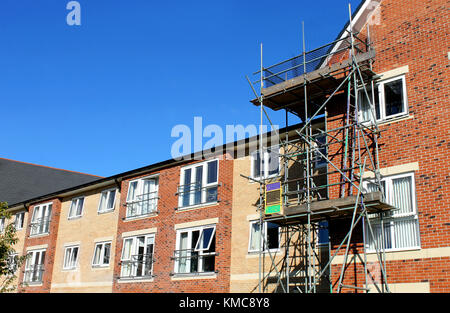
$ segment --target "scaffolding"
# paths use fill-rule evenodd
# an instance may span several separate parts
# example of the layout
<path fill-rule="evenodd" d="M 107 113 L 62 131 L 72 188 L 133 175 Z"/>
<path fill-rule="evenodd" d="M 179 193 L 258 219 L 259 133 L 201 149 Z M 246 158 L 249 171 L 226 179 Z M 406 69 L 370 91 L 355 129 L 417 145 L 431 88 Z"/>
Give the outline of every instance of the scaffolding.
<path fill-rule="evenodd" d="M 395 208 L 386 202 L 379 169 L 379 145 L 380 131 L 377 124 L 374 89 L 375 73 L 371 70 L 376 55 L 370 37 L 370 30 L 364 35 L 353 30 L 352 25 L 351 8 L 349 5 L 350 27 L 341 38 L 311 51 L 306 51 L 303 25 L 303 52 L 299 55 L 268 67 L 263 67 L 263 48 L 261 43 L 261 65 L 254 81 L 247 79 L 256 97 L 251 102 L 260 108 L 260 132 L 258 148 L 260 169 L 263 165 L 263 153 L 268 147 L 263 145 L 263 114 L 272 123 L 266 108 L 276 111 L 285 110 L 286 132 L 279 135 L 280 174 L 276 177 L 251 179 L 259 183 L 259 200 L 256 207 L 259 212 L 259 228 L 263 244 L 259 246 L 259 275 L 258 292 L 267 292 L 271 283 L 276 286 L 270 291 L 311 293 L 316 292 L 369 292 L 371 285 L 379 292 L 390 292 L 387 280 L 384 246 L 383 215 Z M 345 279 L 352 243 L 357 229 L 362 229 L 362 253 L 360 248 L 356 254 L 363 269 L 364 284 L 358 283 L 355 275 L 354 284 L 346 283 Z M 275 181 L 281 182 L 281 210 L 277 213 L 265 214 L 265 190 L 268 184 Z M 263 249 L 267 244 L 263 225 L 266 221 L 279 225 L 282 246 L 275 252 Z M 326 233 L 327 227 L 336 222 L 340 223 L 339 231 L 345 230 L 338 238 L 328 240 L 328 245 L 322 245 L 318 237 Z M 366 238 L 381 237 L 381 242 L 374 241 L 374 250 L 378 264 L 375 269 L 368 266 Z M 301 119 L 301 123 L 293 136 L 288 133 L 289 113 Z M 362 121 L 360 107 L 365 102 L 370 123 Z M 381 229 L 374 229 L 370 219 L 379 216 Z M 337 256 L 343 261 L 334 263 L 334 275 L 332 265 Z M 373 178 L 367 183 L 368 171 Z M 268 269 L 266 263 L 267 255 L 269 259 Z"/>

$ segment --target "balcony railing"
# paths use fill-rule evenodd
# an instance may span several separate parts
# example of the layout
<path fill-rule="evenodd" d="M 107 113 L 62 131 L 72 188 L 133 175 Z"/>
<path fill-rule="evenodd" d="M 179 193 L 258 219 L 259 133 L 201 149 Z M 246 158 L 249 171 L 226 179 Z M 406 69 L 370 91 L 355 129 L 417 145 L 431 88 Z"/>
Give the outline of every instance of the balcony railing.
<path fill-rule="evenodd" d="M 157 213 L 157 207 L 159 196 L 157 191 L 136 196 L 135 200 L 126 203 L 127 210 L 126 217 L 129 218 L 143 216 L 153 213 Z"/>
<path fill-rule="evenodd" d="M 29 266 L 24 270 L 24 283 L 30 284 L 37 283 L 41 283 L 44 271 L 44 265 L 40 264 L 39 265 L 35 265 Z"/>
<path fill-rule="evenodd" d="M 175 274 L 195 274 L 208 273 L 215 272 L 215 258 L 218 253 L 216 252 L 202 253 L 199 251 L 195 251 L 195 249 L 182 249 L 180 250 L 175 250 L 172 260 L 175 260 L 176 267 L 175 270 Z"/>
<path fill-rule="evenodd" d="M 177 195 L 179 195 L 179 204 L 178 208 L 182 208 L 191 206 L 217 202 L 218 200 L 218 188 L 221 184 L 216 184 L 205 186 L 198 182 L 193 183 L 184 185 L 179 185 Z"/>
<path fill-rule="evenodd" d="M 122 260 L 121 263 L 122 268 L 121 270 L 121 274 L 120 278 L 124 279 L 149 278 L 153 277 L 152 271 L 155 260 L 153 254 L 140 254 L 138 255 L 132 255 L 130 260 Z"/>
<path fill-rule="evenodd" d="M 50 218 L 39 218 L 41 219 L 37 219 L 31 223 L 30 224 L 30 236 L 31 236 L 48 233 L 49 232 Z"/>

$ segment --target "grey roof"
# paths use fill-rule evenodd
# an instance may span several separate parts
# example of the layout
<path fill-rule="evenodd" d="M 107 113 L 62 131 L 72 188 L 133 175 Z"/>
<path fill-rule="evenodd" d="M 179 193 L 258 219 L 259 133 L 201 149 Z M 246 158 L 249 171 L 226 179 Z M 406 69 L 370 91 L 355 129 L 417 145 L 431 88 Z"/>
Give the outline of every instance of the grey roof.
<path fill-rule="evenodd" d="M 101 179 L 101 177 L 92 175 L 38 165 L 12 160 L 0 158 L 0 202 L 6 201 L 10 206 L 42 195 L 52 193 L 64 189 Z"/>

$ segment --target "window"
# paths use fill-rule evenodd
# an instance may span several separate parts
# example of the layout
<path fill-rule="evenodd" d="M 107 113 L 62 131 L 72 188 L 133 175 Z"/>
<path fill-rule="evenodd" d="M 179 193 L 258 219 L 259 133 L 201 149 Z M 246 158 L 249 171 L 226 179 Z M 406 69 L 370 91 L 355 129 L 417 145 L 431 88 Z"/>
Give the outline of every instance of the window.
<path fill-rule="evenodd" d="M 132 237 L 124 238 L 121 260 L 121 278 L 136 278 L 151 277 L 152 275 L 154 258 L 153 259 L 154 247 L 154 235 L 143 235 Z"/>
<path fill-rule="evenodd" d="M 110 262 L 111 242 L 104 242 L 100 243 L 96 243 L 94 250 L 94 255 L 92 263 L 92 266 L 97 267 L 107 266 L 111 263 Z"/>
<path fill-rule="evenodd" d="M 44 270 L 44 266 L 45 256 L 46 250 L 34 250 L 28 252 L 25 266 L 24 277 L 24 282 L 29 284 L 36 283 L 41 283 Z"/>
<path fill-rule="evenodd" d="M 179 274 L 198 273 L 210 273 L 215 271 L 216 241 L 215 231 L 216 227 L 212 225 L 197 227 L 188 229 L 178 230 L 176 248 L 174 255 L 175 263 L 175 273 Z"/>
<path fill-rule="evenodd" d="M 127 199 L 127 209 L 126 216 L 127 218 L 148 215 L 148 214 L 156 212 L 157 208 L 158 198 L 158 193 L 159 185 L 157 177 L 151 177 L 147 178 L 144 178 L 132 181 L 129 184 Z"/>
<path fill-rule="evenodd" d="M 49 229 L 52 207 L 52 203 L 47 203 L 49 204 L 44 204 L 34 207 L 33 213 L 30 226 L 30 236 L 49 233 Z"/>
<path fill-rule="evenodd" d="M 24 217 L 25 213 L 24 212 L 20 212 L 15 214 L 15 223 L 14 221 L 15 229 L 18 230 L 19 230 L 23 228 L 24 221 Z"/>
<path fill-rule="evenodd" d="M 108 189 L 110 190 L 106 190 L 101 193 L 98 211 L 100 213 L 112 211 L 114 210 L 116 194 L 116 189 Z"/>
<path fill-rule="evenodd" d="M 0 218 L 0 233 L 2 233 L 4 231 L 5 227 L 5 218 Z"/>
<path fill-rule="evenodd" d="M 81 217 L 83 211 L 84 201 L 84 197 L 80 197 L 72 199 L 71 205 L 69 211 L 69 215 L 68 217 L 69 219 L 74 218 Z"/>
<path fill-rule="evenodd" d="M 279 225 L 269 222 L 263 222 L 263 227 L 264 239 L 261 235 L 260 226 L 259 221 L 251 221 L 250 224 L 250 231 L 248 252 L 255 252 L 260 251 L 261 246 L 263 246 L 263 251 L 279 249 L 279 241 L 280 237 L 279 230 Z"/>
<path fill-rule="evenodd" d="M 79 252 L 79 246 L 70 246 L 72 247 L 67 247 L 65 248 L 64 259 L 63 269 L 68 270 L 76 269 L 77 265 L 78 258 Z"/>
<path fill-rule="evenodd" d="M 316 136 L 315 137 L 315 145 L 321 153 L 317 152 L 319 151 L 314 151 L 314 166 L 316 169 L 319 168 L 326 167 L 327 163 L 326 159 L 322 156 L 322 154 L 326 156 L 327 156 L 326 135 L 324 134 L 320 134 Z"/>
<path fill-rule="evenodd" d="M 374 92 L 375 102 L 374 104 L 375 108 L 374 112 L 371 112 L 371 108 L 364 89 L 358 91 L 359 107 L 359 118 L 360 122 L 368 122 L 373 121 L 374 114 L 377 121 L 381 121 L 397 117 L 408 113 L 405 77 L 402 76 L 380 82 L 376 84 Z M 367 88 L 367 92 L 370 98 L 372 97 L 372 90 Z"/>
<path fill-rule="evenodd" d="M 213 203 L 217 201 L 218 183 L 218 160 L 211 161 L 200 163 L 182 168 L 180 178 L 181 183 L 178 190 L 179 198 L 179 208 L 208 203 Z"/>
<path fill-rule="evenodd" d="M 373 233 L 373 237 L 371 236 L 367 224 L 365 229 L 367 246 L 369 251 L 375 251 L 375 244 L 380 249 L 382 245 L 382 239 L 384 236 L 384 248 L 387 250 L 396 250 L 420 248 L 420 239 L 418 217 L 415 196 L 415 185 L 413 172 L 405 174 L 395 175 L 383 178 L 381 182 L 385 192 L 387 202 L 398 209 L 386 213 L 383 217 L 383 227 L 381 227 L 381 220 L 377 215 L 373 214 L 369 217 L 371 222 Z M 365 181 L 365 187 L 369 192 L 377 190 L 374 182 Z"/>
<path fill-rule="evenodd" d="M 18 259 L 18 254 L 16 253 L 10 253 L 7 259 L 7 274 L 12 275 L 17 271 Z"/>
<path fill-rule="evenodd" d="M 263 154 L 262 165 L 261 162 L 261 155 L 260 151 L 256 151 L 251 154 L 252 158 L 251 177 L 256 178 L 269 178 L 277 176 L 279 173 L 280 162 L 279 157 L 279 147 L 272 147 L 264 150 Z"/>

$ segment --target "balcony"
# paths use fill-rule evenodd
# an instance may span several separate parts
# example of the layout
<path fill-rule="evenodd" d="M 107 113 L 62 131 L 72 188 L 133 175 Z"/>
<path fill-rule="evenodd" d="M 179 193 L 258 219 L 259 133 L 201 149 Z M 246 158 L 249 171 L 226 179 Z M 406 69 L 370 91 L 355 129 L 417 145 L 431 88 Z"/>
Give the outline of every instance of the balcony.
<path fill-rule="evenodd" d="M 153 268 L 153 264 L 155 261 L 153 254 L 140 254 L 136 255 L 132 255 L 130 260 L 121 260 L 121 267 L 122 265 L 120 279 L 128 280 L 131 279 L 136 279 L 153 278 L 154 275 L 152 274 Z"/>
<path fill-rule="evenodd" d="M 180 209 L 211 204 L 218 202 L 218 187 L 221 185 L 216 183 L 211 185 L 204 186 L 199 182 L 194 182 L 194 183 L 183 185 L 178 185 L 178 192 L 176 193 L 179 197 L 179 202 L 178 209 Z"/>
<path fill-rule="evenodd" d="M 23 282 L 26 284 L 38 284 L 42 283 L 42 279 L 44 271 L 44 265 L 40 264 L 37 265 L 27 266 L 24 272 L 24 278 Z"/>
<path fill-rule="evenodd" d="M 190 275 L 194 275 L 209 274 L 216 273 L 215 268 L 215 257 L 219 254 L 216 252 L 207 252 L 197 251 L 194 249 L 182 249 L 180 250 L 175 250 L 172 260 L 175 260 L 175 273 L 171 274 L 180 276 L 183 275 L 189 276 Z"/>
<path fill-rule="evenodd" d="M 126 213 L 126 218 L 129 219 L 141 217 L 146 216 L 157 213 L 158 193 L 157 191 L 152 192 L 136 196 L 135 200 L 130 201 L 125 204 L 127 208 Z"/>
<path fill-rule="evenodd" d="M 30 224 L 30 236 L 35 236 L 43 234 L 48 234 L 49 232 L 50 218 L 40 218 L 38 219 L 37 219 Z"/>

